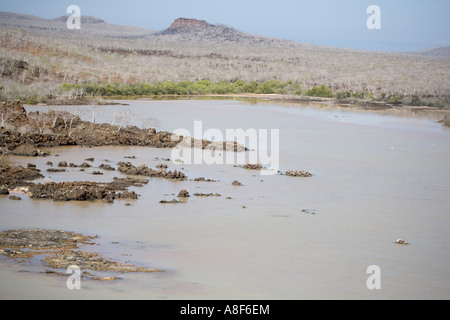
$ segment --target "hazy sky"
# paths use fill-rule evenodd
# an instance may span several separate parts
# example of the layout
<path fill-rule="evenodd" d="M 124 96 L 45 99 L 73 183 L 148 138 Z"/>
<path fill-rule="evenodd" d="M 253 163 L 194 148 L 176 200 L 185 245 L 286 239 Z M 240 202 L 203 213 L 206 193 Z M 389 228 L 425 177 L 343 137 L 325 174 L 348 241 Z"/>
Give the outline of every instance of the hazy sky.
<path fill-rule="evenodd" d="M 9 11 L 51 18 L 65 15 L 68 6 L 74 4 L 81 8 L 81 14 L 101 18 L 110 23 L 128 25 L 160 30 L 168 27 L 174 19 L 181 17 L 202 19 L 214 24 L 225 24 L 245 32 L 298 41 L 345 47 L 374 50 L 407 51 L 443 46 L 450 46 L 450 0 L 305 0 L 167 0 L 163 1 L 149 0 L 129 0 L 125 1 L 111 0 L 0 0 L 0 11 Z M 365 12 L 370 5 L 378 5 L 381 10 L 381 30 L 369 30 L 365 24 L 370 15 Z"/>

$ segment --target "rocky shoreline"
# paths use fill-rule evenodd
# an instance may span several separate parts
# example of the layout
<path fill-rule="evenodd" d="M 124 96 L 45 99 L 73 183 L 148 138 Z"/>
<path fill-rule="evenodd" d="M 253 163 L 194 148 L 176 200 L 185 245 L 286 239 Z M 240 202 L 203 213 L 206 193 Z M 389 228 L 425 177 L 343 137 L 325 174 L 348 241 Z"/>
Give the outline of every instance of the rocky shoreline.
<path fill-rule="evenodd" d="M 79 117 L 66 112 L 53 112 L 45 113 L 31 112 L 27 114 L 20 101 L 0 104 L 2 119 L 0 134 L 1 156 L 45 157 L 50 155 L 40 149 L 61 146 L 137 146 L 157 148 L 173 148 L 181 142 L 193 146 L 198 142 L 191 138 L 179 137 L 167 132 L 158 132 L 154 129 L 142 129 L 130 126 L 124 127 L 107 124 L 98 124 L 82 121 Z M 8 195 L 12 193 L 24 194 L 35 200 L 68 201 L 104 201 L 110 204 L 116 200 L 136 200 L 141 196 L 128 188 L 142 187 L 149 183 L 149 179 L 164 179 L 176 182 L 188 181 L 186 174 L 178 170 L 170 171 L 168 164 L 160 163 L 153 169 L 144 164 L 137 166 L 130 162 L 120 161 L 114 166 L 108 163 L 103 163 L 94 168 L 94 158 L 89 158 L 79 165 L 69 161 L 50 162 L 45 163 L 49 168 L 45 172 L 59 174 L 76 169 L 82 171 L 93 168 L 92 175 L 103 175 L 103 171 L 117 172 L 126 178 L 115 177 L 109 182 L 76 181 L 54 182 L 48 178 L 31 162 L 27 167 L 10 165 L 0 162 L 0 195 Z M 11 230 L 0 233 L 0 255 L 19 261 L 32 258 L 38 255 L 44 255 L 45 259 L 41 260 L 44 267 L 51 267 L 44 273 L 67 275 L 56 270 L 66 268 L 70 265 L 77 265 L 82 269 L 100 272 L 160 272 L 161 270 L 124 264 L 113 260 L 104 258 L 96 253 L 80 250 L 80 246 L 92 245 L 95 238 L 67 231 L 33 229 L 35 230 Z M 225 148 L 239 152 L 247 151 L 246 147 L 230 142 L 212 142 L 201 140 L 202 149 L 212 149 Z M 159 204 L 188 204 L 189 190 L 183 189 L 177 196 L 168 200 L 161 200 Z M 233 199 L 214 192 L 195 192 L 193 197 Z M 120 279 L 115 276 L 97 276 L 85 271 L 83 277 L 107 281 Z M 286 171 L 286 175 L 309 177 L 313 176 L 305 171 Z M 248 164 L 240 167 L 250 170 L 261 170 L 265 168 L 258 164 Z M 199 177 L 188 180 L 198 183 L 218 181 Z M 230 185 L 237 187 L 246 187 L 235 179 Z M 21 200 L 20 196 L 10 195 L 9 200 Z M 164 161 L 171 159 L 154 159 Z M 137 159 L 133 156 L 126 159 Z"/>
<path fill-rule="evenodd" d="M 158 132 L 153 128 L 145 129 L 127 125 L 97 124 L 86 121 L 82 121 L 78 115 L 66 111 L 42 113 L 36 112 L 26 112 L 21 101 L 4 103 L 3 101 L 0 105 L 1 122 L 0 129 L 0 141 L 1 151 L 3 155 L 7 154 L 25 156 L 44 156 L 49 155 L 39 149 L 45 147 L 68 146 L 87 146 L 91 147 L 106 146 L 141 146 L 157 148 L 173 148 L 181 143 L 193 146 L 201 145 L 203 149 L 216 149 L 222 145 L 205 140 L 200 141 L 200 144 L 190 137 L 181 137 L 165 131 Z M 246 148 L 235 143 L 233 149 L 237 152 L 246 150 Z M 223 142 L 224 147 L 230 147 L 228 143 Z"/>
<path fill-rule="evenodd" d="M 80 268 L 80 270 L 88 270 L 102 272 L 127 273 L 134 272 L 150 273 L 155 272 L 165 272 L 162 270 L 132 265 L 105 258 L 94 252 L 88 252 L 80 250 L 80 246 L 95 245 L 93 241 L 99 236 L 88 236 L 73 232 L 56 230 L 34 229 L 28 230 L 10 230 L 0 233 L 0 254 L 12 259 L 19 263 L 21 263 L 38 255 L 42 255 L 46 257 L 40 260 L 44 267 L 49 267 L 53 269 L 66 269 L 70 266 L 74 265 Z M 107 281 L 120 279 L 115 276 L 97 276 L 86 271 L 83 274 L 83 278 L 89 278 L 95 280 L 102 280 Z M 66 276 L 68 274 L 52 270 L 46 270 L 46 274 L 58 274 Z"/>

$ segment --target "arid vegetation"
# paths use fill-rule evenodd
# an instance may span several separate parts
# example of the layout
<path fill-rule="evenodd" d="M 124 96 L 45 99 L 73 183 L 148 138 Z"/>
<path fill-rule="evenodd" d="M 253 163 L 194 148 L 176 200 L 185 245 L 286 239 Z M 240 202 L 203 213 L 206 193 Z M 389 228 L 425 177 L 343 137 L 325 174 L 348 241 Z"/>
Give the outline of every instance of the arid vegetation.
<path fill-rule="evenodd" d="M 0 31 L 0 99 L 4 101 L 19 99 L 31 104 L 56 102 L 70 104 L 82 98 L 97 103 L 102 103 L 102 97 L 112 95 L 139 95 L 168 94 L 182 95 L 248 93 L 275 93 L 308 96 L 330 97 L 342 99 L 376 100 L 395 103 L 448 107 L 450 102 L 450 59 L 399 54 L 340 49 L 298 43 L 249 35 L 225 26 L 195 25 L 193 30 L 186 28 L 170 28 L 162 32 L 110 25 L 99 19 L 85 19 L 81 32 L 72 32 L 66 29 L 64 19 L 49 20 L 39 19 L 42 28 L 36 28 L 33 18 L 17 20 L 12 13 Z"/>

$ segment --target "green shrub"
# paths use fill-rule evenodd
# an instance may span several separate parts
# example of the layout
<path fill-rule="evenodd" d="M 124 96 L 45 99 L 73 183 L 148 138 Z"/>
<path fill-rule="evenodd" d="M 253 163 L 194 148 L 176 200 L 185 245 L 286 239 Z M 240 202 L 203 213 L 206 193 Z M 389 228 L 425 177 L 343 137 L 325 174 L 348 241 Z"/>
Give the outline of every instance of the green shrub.
<path fill-rule="evenodd" d="M 336 93 L 336 98 L 339 99 L 347 99 L 351 98 L 352 95 L 351 92 L 347 91 L 340 91 Z"/>
<path fill-rule="evenodd" d="M 365 94 L 362 92 L 356 92 L 352 94 L 352 97 L 358 99 L 363 99 L 365 98 Z"/>
<path fill-rule="evenodd" d="M 285 83 L 279 80 L 268 80 L 259 85 L 259 87 L 256 93 L 265 94 L 271 94 L 280 93 L 278 94 L 286 93 L 285 87 L 286 85 Z"/>
<path fill-rule="evenodd" d="M 327 98 L 331 98 L 333 97 L 333 93 L 331 89 L 323 84 L 322 85 L 314 87 L 306 92 L 307 97 L 308 96 L 321 97 Z"/>
<path fill-rule="evenodd" d="M 26 98 L 24 102 L 25 104 L 36 105 L 38 102 L 38 97 L 35 93 L 35 95 L 33 95 L 27 99 Z"/>
<path fill-rule="evenodd" d="M 387 102 L 390 103 L 401 103 L 402 101 L 400 97 L 396 96 L 393 96 L 389 98 Z"/>

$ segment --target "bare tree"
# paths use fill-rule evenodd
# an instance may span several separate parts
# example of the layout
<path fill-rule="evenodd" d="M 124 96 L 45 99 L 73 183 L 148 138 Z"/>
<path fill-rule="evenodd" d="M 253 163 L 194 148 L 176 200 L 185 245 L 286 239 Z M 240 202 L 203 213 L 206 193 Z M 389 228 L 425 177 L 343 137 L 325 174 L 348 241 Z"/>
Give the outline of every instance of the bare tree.
<path fill-rule="evenodd" d="M 32 120 L 37 128 L 40 134 L 44 133 L 44 130 L 48 127 L 51 122 L 49 115 L 46 113 L 40 113 L 38 110 L 37 112 L 31 113 L 28 116 L 28 118 Z"/>
<path fill-rule="evenodd" d="M 113 117 L 112 122 L 111 124 L 114 125 L 118 126 L 118 130 L 119 132 L 124 128 L 126 128 L 132 125 L 132 124 L 135 120 L 135 115 L 131 112 L 129 110 L 118 113 L 115 113 Z"/>
<path fill-rule="evenodd" d="M 8 156 L 12 154 L 10 150 L 4 147 L 0 147 L 0 161 L 5 155 Z"/>
<path fill-rule="evenodd" d="M 79 128 L 74 126 L 76 120 L 80 119 L 80 111 L 76 110 L 72 112 L 64 111 L 60 113 L 60 116 L 64 124 L 65 129 L 68 130 L 68 136 L 71 138 L 72 134 Z"/>
<path fill-rule="evenodd" d="M 149 130 L 149 129 L 158 128 L 160 125 L 160 121 L 152 116 L 147 116 L 149 117 L 145 117 L 141 118 L 141 125 L 142 129 Z"/>
<path fill-rule="evenodd" d="M 58 122 L 58 120 L 62 118 L 62 111 L 56 111 L 52 109 L 50 111 L 49 109 L 48 115 L 50 122 L 51 127 L 53 130 L 56 126 Z"/>
<path fill-rule="evenodd" d="M 92 120 L 91 122 L 95 124 L 96 122 L 96 116 L 99 115 L 100 111 L 99 113 L 100 110 L 98 106 L 92 106 L 91 108 Z"/>
<path fill-rule="evenodd" d="M 9 119 L 13 114 L 13 110 L 10 108 L 2 108 L 2 110 L 0 112 L 0 119 L 1 123 L 0 127 L 3 128 Z"/>

